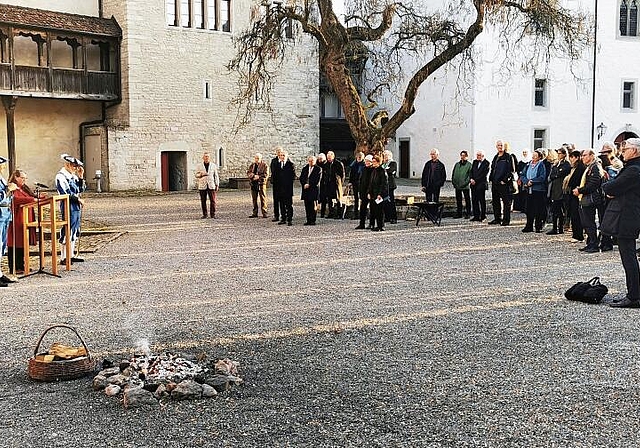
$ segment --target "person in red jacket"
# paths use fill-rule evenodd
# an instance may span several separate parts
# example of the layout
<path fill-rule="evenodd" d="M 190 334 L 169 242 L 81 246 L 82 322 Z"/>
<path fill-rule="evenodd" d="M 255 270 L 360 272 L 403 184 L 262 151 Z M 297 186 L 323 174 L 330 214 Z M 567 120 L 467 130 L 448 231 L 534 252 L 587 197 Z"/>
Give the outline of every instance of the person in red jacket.
<path fill-rule="evenodd" d="M 25 172 L 20 170 L 15 170 L 9 178 L 9 183 L 14 183 L 18 188 L 13 192 L 12 209 L 12 219 L 9 230 L 8 241 L 8 252 L 9 272 L 13 274 L 24 274 L 24 251 L 30 248 L 24 246 L 23 217 L 23 212 L 22 208 L 24 205 L 36 202 L 36 197 L 32 190 L 26 184 L 27 176 Z M 29 228 L 28 245 L 37 245 L 35 228 Z M 29 221 L 35 220 L 35 213 L 33 208 L 29 210 Z M 45 194 L 41 194 L 42 199 Z"/>

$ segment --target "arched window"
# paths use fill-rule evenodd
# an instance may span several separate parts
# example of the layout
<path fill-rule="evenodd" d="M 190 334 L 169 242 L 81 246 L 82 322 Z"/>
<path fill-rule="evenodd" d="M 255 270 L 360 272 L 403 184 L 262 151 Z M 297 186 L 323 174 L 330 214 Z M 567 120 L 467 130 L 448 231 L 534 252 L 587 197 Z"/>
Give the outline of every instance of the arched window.
<path fill-rule="evenodd" d="M 637 0 L 622 0 L 620 4 L 619 15 L 619 30 L 621 36 L 638 36 L 638 9 Z"/>

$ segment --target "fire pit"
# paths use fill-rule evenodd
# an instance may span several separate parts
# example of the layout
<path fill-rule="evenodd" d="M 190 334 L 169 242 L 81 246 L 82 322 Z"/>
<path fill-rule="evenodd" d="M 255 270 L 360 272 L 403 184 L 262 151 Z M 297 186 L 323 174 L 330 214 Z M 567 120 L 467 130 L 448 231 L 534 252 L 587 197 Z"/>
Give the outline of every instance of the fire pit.
<path fill-rule="evenodd" d="M 153 406 L 167 400 L 197 399 L 214 397 L 220 392 L 224 392 L 233 386 L 242 384 L 243 380 L 238 375 L 238 363 L 227 359 L 222 359 L 206 362 L 206 356 L 199 356 L 197 360 L 191 361 L 179 355 L 167 352 L 158 355 L 146 354 L 138 354 L 122 360 L 117 365 L 107 360 L 103 363 L 103 369 L 93 378 L 93 389 L 103 391 L 108 396 L 121 396 L 125 407 Z"/>

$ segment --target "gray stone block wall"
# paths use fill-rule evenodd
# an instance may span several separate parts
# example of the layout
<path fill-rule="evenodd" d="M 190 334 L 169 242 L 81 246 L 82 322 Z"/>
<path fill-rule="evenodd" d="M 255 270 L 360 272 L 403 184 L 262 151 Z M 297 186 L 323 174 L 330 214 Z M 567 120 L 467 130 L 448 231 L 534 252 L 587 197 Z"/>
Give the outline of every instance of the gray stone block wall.
<path fill-rule="evenodd" d="M 274 112 L 257 114 L 250 125 L 238 130 L 235 126 L 239 111 L 231 103 L 238 89 L 237 79 L 224 68 L 235 52 L 231 39 L 232 33 L 170 27 L 165 24 L 165 4 L 163 0 L 104 0 L 105 16 L 114 15 L 123 30 L 122 55 L 123 103 L 108 109 L 109 180 L 111 190 L 136 188 L 147 189 L 161 189 L 160 154 L 163 150 L 186 152 L 188 185 L 195 186 L 194 170 L 204 151 L 210 151 L 215 162 L 219 163 L 219 148 L 223 149 L 223 162 L 220 172 L 222 179 L 244 175 L 253 154 L 258 151 L 270 158 L 276 145 L 281 145 L 289 152 L 293 161 L 300 167 L 308 153 L 316 153 L 319 142 L 319 97 L 317 53 L 314 43 L 303 37 L 296 41 L 281 73 L 271 101 Z M 233 5 L 235 32 L 248 24 L 251 1 L 236 1 Z M 204 99 L 204 83 L 209 81 L 212 99 Z"/>

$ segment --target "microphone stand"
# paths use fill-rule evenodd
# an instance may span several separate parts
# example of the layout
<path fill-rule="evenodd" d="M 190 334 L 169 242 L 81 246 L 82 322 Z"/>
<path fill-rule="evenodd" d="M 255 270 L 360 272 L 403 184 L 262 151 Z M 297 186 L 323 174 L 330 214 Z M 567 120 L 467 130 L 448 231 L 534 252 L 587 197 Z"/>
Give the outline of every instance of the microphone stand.
<path fill-rule="evenodd" d="M 38 242 L 39 254 L 44 244 L 44 235 L 42 229 L 41 221 L 40 196 L 40 187 L 36 183 L 36 188 L 35 192 L 37 205 L 37 212 L 36 217 L 38 236 Z M 61 278 L 61 275 L 51 273 L 44 270 L 43 261 L 44 256 L 39 256 L 39 268 L 37 271 L 29 273 L 19 278 L 24 278 L 39 274 L 44 274 L 55 277 Z M 50 238 L 54 238 L 57 236 L 52 234 Z M 28 251 L 29 251 L 29 248 L 24 248 Z"/>

